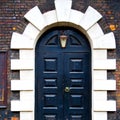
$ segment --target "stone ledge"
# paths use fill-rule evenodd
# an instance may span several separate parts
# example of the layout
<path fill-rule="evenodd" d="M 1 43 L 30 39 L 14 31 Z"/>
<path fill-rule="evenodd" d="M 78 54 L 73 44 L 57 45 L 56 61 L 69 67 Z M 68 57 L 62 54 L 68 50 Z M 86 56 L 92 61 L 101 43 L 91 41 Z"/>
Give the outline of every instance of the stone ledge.
<path fill-rule="evenodd" d="M 116 101 L 111 101 L 113 100 L 109 101 L 94 101 L 94 111 L 100 111 L 98 112 L 102 111 L 100 112 L 107 111 L 116 111 Z"/>
<path fill-rule="evenodd" d="M 94 62 L 93 69 L 96 70 L 115 70 L 116 68 L 116 60 L 114 59 L 107 59 L 105 60 L 95 60 Z"/>
<path fill-rule="evenodd" d="M 11 80 L 11 90 L 14 91 L 27 90 L 27 91 L 30 90 L 34 90 L 34 81 L 28 80 Z M 28 83 L 29 83 L 29 84 L 28 85 Z"/>
<path fill-rule="evenodd" d="M 94 90 L 101 91 L 103 91 L 110 90 L 108 91 L 112 90 L 116 90 L 116 81 L 114 80 L 94 80 Z"/>
<path fill-rule="evenodd" d="M 32 60 L 18 60 L 12 59 L 11 62 L 11 70 L 30 70 L 34 69 L 34 61 Z"/>
<path fill-rule="evenodd" d="M 34 109 L 34 105 L 33 101 L 28 100 L 30 101 L 22 101 L 16 100 L 12 100 L 11 103 L 11 111 L 27 111 L 27 112 L 35 110 Z"/>

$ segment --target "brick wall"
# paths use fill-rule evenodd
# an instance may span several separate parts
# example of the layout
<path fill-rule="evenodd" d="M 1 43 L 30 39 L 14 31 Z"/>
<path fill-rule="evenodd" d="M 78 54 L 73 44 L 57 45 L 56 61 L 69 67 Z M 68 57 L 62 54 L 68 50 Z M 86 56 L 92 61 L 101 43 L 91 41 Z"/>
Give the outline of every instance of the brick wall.
<path fill-rule="evenodd" d="M 50 10 L 55 9 L 54 2 L 54 0 L 0 0 L 0 51 L 7 51 L 8 53 L 8 79 L 8 97 L 7 102 L 8 104 L 6 108 L 0 108 L 0 120 L 18 120 L 19 116 L 19 113 L 15 113 L 10 111 L 10 100 L 17 99 L 19 99 L 19 92 L 11 92 L 10 89 L 10 80 L 13 79 L 19 79 L 19 71 L 10 71 L 10 58 L 18 58 L 19 56 L 19 51 L 16 50 L 12 51 L 10 49 L 10 42 L 12 33 L 15 31 L 19 33 L 22 33 L 26 26 L 28 22 L 23 17 L 25 13 L 35 6 L 38 5 L 40 9 L 43 13 Z M 117 48 L 116 50 L 109 50 L 108 53 L 108 58 L 116 58 L 117 62 L 117 67 L 116 71 L 108 71 L 108 79 L 115 78 L 117 81 L 117 91 L 115 92 L 108 92 L 108 99 L 116 99 L 117 101 L 117 111 L 115 112 L 109 112 L 108 115 L 108 120 L 119 120 L 120 118 L 120 81 L 120 32 L 120 26 L 119 28 L 120 22 L 120 1 L 118 0 L 113 0 L 115 1 L 109 0 L 73 0 L 73 3 L 72 8 L 80 11 L 85 12 L 85 11 L 89 5 L 96 9 L 99 13 L 100 12 L 103 16 L 102 20 L 99 21 L 99 23 L 105 33 L 107 33 L 111 31 L 113 31 L 115 35 Z"/>

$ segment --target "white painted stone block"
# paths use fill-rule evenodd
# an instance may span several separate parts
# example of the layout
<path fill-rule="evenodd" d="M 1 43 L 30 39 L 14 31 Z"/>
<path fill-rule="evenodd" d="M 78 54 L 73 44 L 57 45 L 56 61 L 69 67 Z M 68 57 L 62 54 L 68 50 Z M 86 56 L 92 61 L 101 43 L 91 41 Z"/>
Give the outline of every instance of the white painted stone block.
<path fill-rule="evenodd" d="M 20 101 L 16 100 L 17 101 L 13 100 L 11 102 L 11 111 L 21 111 L 20 106 L 19 108 L 20 104 Z"/>
<path fill-rule="evenodd" d="M 20 112 L 20 120 L 34 120 L 34 116 L 33 118 L 34 115 L 33 112 Z"/>
<path fill-rule="evenodd" d="M 70 22 L 71 22 L 78 25 L 80 21 L 84 14 L 82 12 L 75 10 L 71 9 L 70 18 Z"/>
<path fill-rule="evenodd" d="M 21 34 L 13 32 L 15 33 L 12 34 L 11 43 L 11 49 L 33 49 L 33 43 L 34 41 L 30 38 L 26 36 L 21 35 Z"/>
<path fill-rule="evenodd" d="M 116 81 L 114 80 L 94 80 L 94 90 L 104 90 L 102 91 L 109 90 L 109 91 L 112 90 L 116 90 Z"/>
<path fill-rule="evenodd" d="M 115 38 L 113 33 L 112 32 L 107 34 L 106 34 L 103 36 L 99 38 L 95 39 L 93 39 L 93 48 L 96 49 L 115 49 L 116 47 Z"/>
<path fill-rule="evenodd" d="M 107 99 L 107 91 L 94 91 L 93 96 L 93 103 L 94 105 L 94 101 L 106 101 Z"/>
<path fill-rule="evenodd" d="M 31 9 L 28 13 L 26 13 L 24 17 L 32 24 L 37 28 L 40 30 L 41 30 L 46 26 L 45 23 L 46 23 L 42 14 L 38 7 L 39 6 L 35 6 L 35 7 Z"/>
<path fill-rule="evenodd" d="M 91 27 L 98 22 L 98 19 L 99 21 L 102 17 L 102 15 L 100 13 L 90 6 L 89 6 L 85 13 L 85 14 L 81 20 L 79 24 L 84 30 L 87 30 Z"/>
<path fill-rule="evenodd" d="M 107 78 L 107 71 L 105 70 L 95 70 L 93 71 L 94 75 L 93 73 L 93 79 L 96 80 L 106 80 Z M 93 82 L 94 84 L 94 81 Z"/>
<path fill-rule="evenodd" d="M 93 115 L 93 120 L 107 120 L 107 112 L 94 112 Z"/>
<path fill-rule="evenodd" d="M 65 21 L 69 21 L 71 8 L 72 4 L 72 0 L 55 0 L 55 5 L 56 11 L 58 22 Z"/>
<path fill-rule="evenodd" d="M 30 70 L 34 68 L 34 61 L 32 60 L 20 60 L 12 59 L 11 62 L 11 70 Z"/>
<path fill-rule="evenodd" d="M 34 81 L 34 70 L 20 70 L 20 80 L 30 80 Z"/>
<path fill-rule="evenodd" d="M 34 101 L 35 96 L 34 98 L 34 92 L 32 91 L 22 91 L 24 90 L 20 91 L 20 100 L 23 101 Z M 27 84 L 28 84 L 28 83 L 27 82 Z M 32 86 L 33 88 L 33 85 Z"/>
<path fill-rule="evenodd" d="M 98 60 L 94 61 L 93 65 L 94 63 L 93 68 L 93 69 L 97 69 L 101 70 L 105 69 L 103 70 L 115 70 L 116 68 L 116 60 L 114 59 L 109 59 L 105 60 Z"/>
<path fill-rule="evenodd" d="M 20 59 L 22 60 L 26 59 L 24 60 L 31 60 L 32 58 L 33 62 L 35 58 L 34 55 L 34 50 L 20 50 Z"/>
<path fill-rule="evenodd" d="M 34 81 L 28 80 L 30 81 L 26 80 L 11 80 L 11 90 L 13 91 L 26 90 L 34 90 Z"/>
<path fill-rule="evenodd" d="M 87 32 L 87 34 L 88 34 L 90 39 L 93 39 L 98 38 L 104 35 L 104 34 L 99 24 L 97 23 L 91 27 Z"/>
<path fill-rule="evenodd" d="M 93 59 L 94 61 L 99 60 L 106 60 L 107 58 L 107 50 L 93 50 Z"/>
<path fill-rule="evenodd" d="M 43 15 L 46 22 L 46 25 L 50 25 L 57 22 L 56 10 L 52 10 L 52 11 L 44 13 Z"/>
<path fill-rule="evenodd" d="M 103 111 L 116 111 L 116 101 L 111 101 L 113 100 L 109 101 L 94 101 L 94 111 L 100 111 L 98 112 Z"/>
<path fill-rule="evenodd" d="M 12 100 L 11 103 L 11 111 L 27 111 L 27 112 L 35 110 L 34 109 L 34 103 L 31 101 L 22 101 L 22 102 L 18 100 Z"/>
<path fill-rule="evenodd" d="M 23 33 L 23 35 L 27 36 L 32 39 L 35 40 L 36 40 L 39 36 L 40 31 L 34 26 L 30 23 L 26 26 L 26 27 Z"/>

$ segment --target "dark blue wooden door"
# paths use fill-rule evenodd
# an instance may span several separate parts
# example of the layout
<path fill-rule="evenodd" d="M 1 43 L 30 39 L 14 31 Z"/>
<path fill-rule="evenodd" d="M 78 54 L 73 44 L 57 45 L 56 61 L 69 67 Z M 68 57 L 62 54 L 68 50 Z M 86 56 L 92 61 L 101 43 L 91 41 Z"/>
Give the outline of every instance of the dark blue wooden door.
<path fill-rule="evenodd" d="M 35 95 L 35 120 L 91 120 L 91 57 L 90 59 L 91 54 L 90 47 L 88 42 L 84 36 L 84 35 L 79 32 L 76 30 L 70 28 L 66 28 L 60 27 L 62 28 L 58 28 L 50 30 L 41 37 L 37 44 L 36 49 L 36 62 L 35 60 L 36 66 L 36 70 L 35 72 L 36 76 Z M 67 35 L 67 43 L 65 48 L 61 47 L 59 37 L 62 33 L 63 34 Z"/>

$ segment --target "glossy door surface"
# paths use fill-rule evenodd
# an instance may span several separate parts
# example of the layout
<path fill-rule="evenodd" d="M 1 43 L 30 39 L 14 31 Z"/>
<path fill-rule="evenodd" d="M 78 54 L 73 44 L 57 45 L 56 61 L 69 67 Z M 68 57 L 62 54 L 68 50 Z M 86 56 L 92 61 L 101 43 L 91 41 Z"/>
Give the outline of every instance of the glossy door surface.
<path fill-rule="evenodd" d="M 39 40 L 36 46 L 36 51 L 35 62 L 36 66 L 35 71 L 35 105 L 35 120 L 91 120 L 91 53 L 90 46 L 87 40 L 83 34 L 74 29 L 61 27 L 62 28 L 57 28 L 47 31 Z M 60 37 L 63 33 L 67 36 L 67 40 L 66 47 L 62 48 L 60 44 Z"/>

